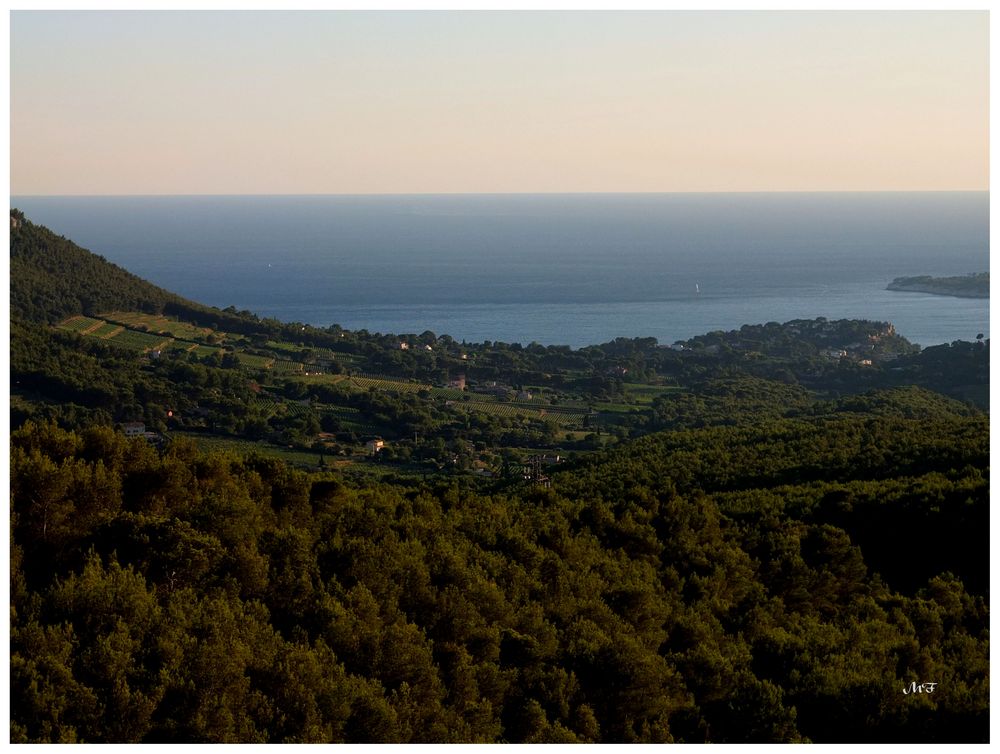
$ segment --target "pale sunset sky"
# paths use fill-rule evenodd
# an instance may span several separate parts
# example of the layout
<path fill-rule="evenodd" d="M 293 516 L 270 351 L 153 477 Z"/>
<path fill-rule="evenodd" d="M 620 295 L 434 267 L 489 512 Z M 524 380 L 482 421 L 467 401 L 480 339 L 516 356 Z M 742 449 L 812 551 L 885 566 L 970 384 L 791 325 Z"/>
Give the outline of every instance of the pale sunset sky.
<path fill-rule="evenodd" d="M 703 12 L 662 11 L 454 12 L 191 12 L 106 12 L 14 11 L 11 16 L 11 191 L 12 195 L 750 191 L 797 190 L 988 190 L 988 15 L 985 11 Z"/>

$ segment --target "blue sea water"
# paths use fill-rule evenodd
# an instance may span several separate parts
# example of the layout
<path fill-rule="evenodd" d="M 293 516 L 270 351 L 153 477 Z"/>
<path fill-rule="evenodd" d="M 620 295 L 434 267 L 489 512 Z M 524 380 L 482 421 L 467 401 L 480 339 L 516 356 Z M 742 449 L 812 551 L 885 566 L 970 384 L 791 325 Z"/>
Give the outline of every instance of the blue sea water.
<path fill-rule="evenodd" d="M 916 275 L 949 276 L 989 269 L 989 195 L 985 192 L 942 193 L 848 193 L 114 197 L 14 197 L 11 203 L 37 222 L 149 280 L 188 298 L 220 307 L 232 306 L 282 320 L 379 332 L 448 334 L 459 340 L 586 345 L 623 337 L 654 337 L 666 343 L 714 330 L 739 328 L 743 324 L 823 316 L 891 321 L 902 335 L 924 346 L 988 334 L 988 301 L 884 290 L 893 277 Z"/>

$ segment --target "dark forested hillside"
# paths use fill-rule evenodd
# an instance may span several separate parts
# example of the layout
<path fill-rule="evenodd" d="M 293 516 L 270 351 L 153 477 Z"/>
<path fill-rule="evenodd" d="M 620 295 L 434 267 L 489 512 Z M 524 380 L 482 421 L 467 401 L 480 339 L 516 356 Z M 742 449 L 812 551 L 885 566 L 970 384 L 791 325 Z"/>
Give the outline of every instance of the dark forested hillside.
<path fill-rule="evenodd" d="M 183 302 L 14 214 L 11 251 L 11 738 L 13 742 L 986 742 L 989 737 L 989 500 L 988 341 L 916 350 L 887 323 L 815 320 L 742 327 L 662 349 L 653 339 L 623 339 L 577 351 L 555 346 L 457 343 L 446 336 L 384 336 L 276 322 Z"/>
<path fill-rule="evenodd" d="M 161 311 L 168 301 L 181 302 L 180 298 L 147 282 L 41 226 L 35 225 L 16 210 L 12 210 L 10 269 L 11 279 L 11 317 L 17 319 L 53 323 L 72 314 L 86 314 L 119 309 L 134 309 L 142 311 Z"/>
<path fill-rule="evenodd" d="M 103 428 L 76 434 L 31 424 L 14 434 L 12 453 L 13 530 L 12 733 L 15 740 L 169 741 L 984 741 L 988 736 L 987 492 L 985 426 L 977 419 L 895 420 L 880 426 L 856 417 L 836 420 L 824 433 L 809 423 L 650 438 L 556 479 L 552 486 L 485 496 L 454 484 L 353 487 L 328 474 L 307 476 L 270 460 L 203 454 L 177 441 L 164 454 Z M 938 684 L 933 694 L 903 694 L 912 682 Z M 875 454 L 885 454 L 889 463 L 872 471 Z"/>
<path fill-rule="evenodd" d="M 11 210 L 11 318 L 52 324 L 73 314 L 94 314 L 111 311 L 170 312 L 199 322 L 223 324 L 239 332 L 283 330 L 285 326 L 273 321 L 262 321 L 247 312 L 223 311 L 192 302 L 148 282 L 42 226 L 33 223 L 17 210 Z"/>

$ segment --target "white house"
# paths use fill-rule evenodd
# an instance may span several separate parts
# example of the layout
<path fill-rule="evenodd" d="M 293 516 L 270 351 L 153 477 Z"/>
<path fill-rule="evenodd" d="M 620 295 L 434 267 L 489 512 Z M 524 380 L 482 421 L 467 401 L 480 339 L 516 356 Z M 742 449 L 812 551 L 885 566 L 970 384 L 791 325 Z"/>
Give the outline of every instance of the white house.
<path fill-rule="evenodd" d="M 124 433 L 126 437 L 135 437 L 144 436 L 145 431 L 145 427 L 144 423 L 138 422 L 127 422 L 122 425 Z"/>

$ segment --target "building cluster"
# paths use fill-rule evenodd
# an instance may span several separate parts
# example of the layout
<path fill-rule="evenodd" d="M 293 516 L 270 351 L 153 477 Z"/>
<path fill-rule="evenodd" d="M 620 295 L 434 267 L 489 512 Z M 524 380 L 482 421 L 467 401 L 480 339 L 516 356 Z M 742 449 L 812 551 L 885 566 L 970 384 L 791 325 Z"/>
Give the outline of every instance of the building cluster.
<path fill-rule="evenodd" d="M 152 445 L 159 447 L 165 445 L 167 440 L 162 434 L 152 431 L 147 431 L 144 423 L 140 422 L 126 422 L 121 425 L 122 431 L 127 438 L 143 438 Z"/>

